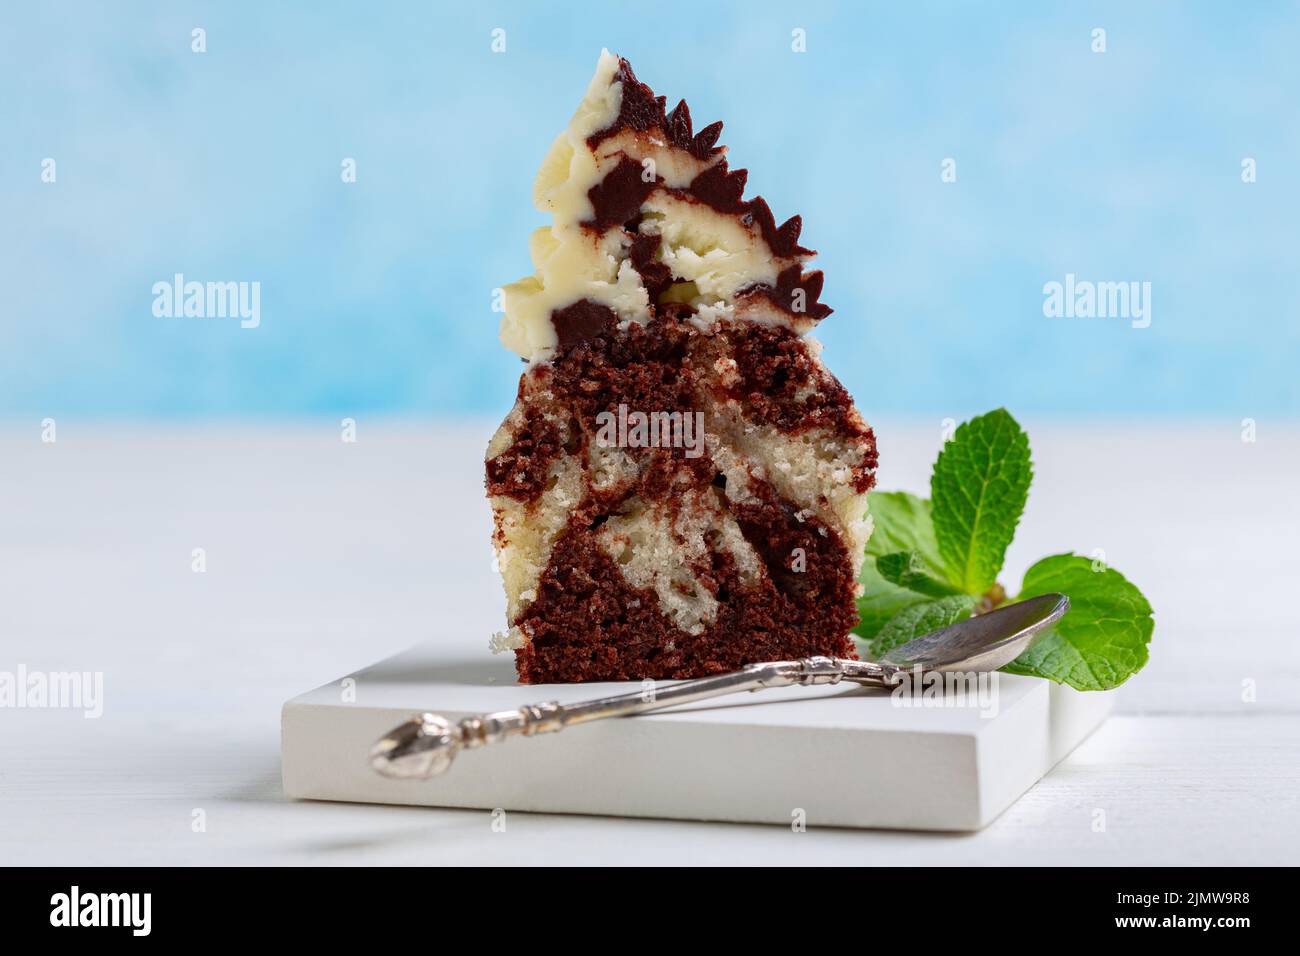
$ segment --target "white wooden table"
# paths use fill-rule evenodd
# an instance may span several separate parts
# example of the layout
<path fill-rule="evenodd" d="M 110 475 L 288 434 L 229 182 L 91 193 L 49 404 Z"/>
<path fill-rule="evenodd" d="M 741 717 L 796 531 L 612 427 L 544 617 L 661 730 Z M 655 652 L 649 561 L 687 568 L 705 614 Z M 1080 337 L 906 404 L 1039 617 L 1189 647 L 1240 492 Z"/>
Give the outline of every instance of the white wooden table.
<path fill-rule="evenodd" d="M 280 703 L 295 694 L 432 636 L 481 649 L 501 623 L 503 600 L 491 560 L 479 457 L 492 423 L 422 426 L 359 421 L 356 444 L 343 443 L 336 422 L 236 426 L 114 425 L 60 418 L 56 444 L 41 443 L 39 422 L 7 422 L 0 431 L 0 671 L 103 671 L 105 713 L 96 721 L 69 710 L 0 709 L 0 864 L 301 863 L 342 864 L 560 863 L 1151 864 L 1295 863 L 1300 860 L 1300 636 L 1294 597 L 1300 587 L 1300 511 L 1296 503 L 1300 429 L 1261 420 L 1255 444 L 1242 443 L 1239 423 L 1082 425 L 1029 420 L 1037 478 L 1003 581 L 1012 589 L 1031 561 L 1052 551 L 1104 549 L 1106 559 L 1142 586 L 1158 613 L 1151 665 L 1121 691 L 1118 714 L 1008 812 L 977 835 L 948 835 L 767 827 L 514 814 L 499 833 L 487 812 L 288 802 L 279 793 L 278 732 Z M 881 487 L 924 491 L 940 437 L 940 423 L 881 421 Z M 205 551 L 206 572 L 192 571 L 196 547 Z"/>

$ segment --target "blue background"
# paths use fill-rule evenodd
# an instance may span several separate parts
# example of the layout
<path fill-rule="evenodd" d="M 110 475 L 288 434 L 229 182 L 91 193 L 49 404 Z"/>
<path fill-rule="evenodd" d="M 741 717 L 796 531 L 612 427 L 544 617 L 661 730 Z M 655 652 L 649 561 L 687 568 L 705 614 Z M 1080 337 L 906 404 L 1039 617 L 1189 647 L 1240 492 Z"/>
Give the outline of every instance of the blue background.
<path fill-rule="evenodd" d="M 0 302 L 0 416 L 259 417 L 366 413 L 419 416 L 502 413 L 510 404 L 520 363 L 497 342 L 491 290 L 528 272 L 527 234 L 545 221 L 529 201 L 535 167 L 581 97 L 603 45 L 626 56 L 657 93 L 689 101 L 698 128 L 720 117 L 732 159 L 780 218 L 801 212 L 835 313 L 820 329 L 827 361 L 867 412 L 966 415 L 1003 403 L 1016 412 L 1095 416 L 1252 416 L 1300 412 L 1295 367 L 1299 353 L 1300 15 L 1296 4 L 790 4 L 604 3 L 586 7 L 531 2 L 458 4 L 7 4 L 0 16 Z M 151 285 L 178 272 L 192 279 L 262 282 L 262 327 L 243 331 L 236 321 L 154 318 Z M 1152 327 L 1138 331 L 1123 320 L 1044 318 L 1042 285 L 1070 272 L 1083 279 L 1152 282 Z M 207 29 L 207 53 L 190 52 L 192 27 Z M 358 183 L 340 181 L 342 158 L 357 159 Z M 1242 158 L 1258 160 L 1258 183 L 1241 182 Z M 57 184 L 39 181 L 43 158 L 57 159 Z M 957 159 L 957 183 L 939 181 L 943 158 Z M 1107 53 L 1090 51 L 1092 28 L 1107 29 Z M 790 51 L 792 28 L 807 30 L 807 53 Z M 506 29 L 506 53 L 490 51 L 494 27 Z"/>

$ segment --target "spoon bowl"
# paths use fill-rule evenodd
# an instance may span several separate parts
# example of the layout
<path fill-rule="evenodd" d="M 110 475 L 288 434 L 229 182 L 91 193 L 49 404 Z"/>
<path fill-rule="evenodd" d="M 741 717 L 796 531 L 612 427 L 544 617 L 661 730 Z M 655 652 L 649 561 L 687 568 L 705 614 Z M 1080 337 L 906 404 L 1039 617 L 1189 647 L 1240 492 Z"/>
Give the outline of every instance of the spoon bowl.
<path fill-rule="evenodd" d="M 905 670 L 919 668 L 924 671 L 951 672 L 983 672 L 996 670 L 1014 660 L 1032 646 L 1047 630 L 1064 616 L 1070 606 L 1068 597 L 1058 593 L 1048 593 L 963 620 L 944 628 L 924 635 L 885 653 L 879 663 Z"/>

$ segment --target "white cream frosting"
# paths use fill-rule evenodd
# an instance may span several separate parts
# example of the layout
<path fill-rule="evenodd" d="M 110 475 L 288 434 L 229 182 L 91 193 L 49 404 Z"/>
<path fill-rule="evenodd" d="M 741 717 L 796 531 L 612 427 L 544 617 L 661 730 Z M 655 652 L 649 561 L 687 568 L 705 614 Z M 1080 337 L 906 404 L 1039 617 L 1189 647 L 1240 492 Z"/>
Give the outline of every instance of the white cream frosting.
<path fill-rule="evenodd" d="M 505 311 L 499 336 L 508 348 L 530 361 L 545 361 L 553 355 L 558 340 L 551 319 L 552 312 L 584 299 L 609 307 L 624 321 L 645 322 L 649 317 L 650 301 L 639 275 L 628 260 L 630 239 L 619 225 L 598 236 L 581 225 L 595 218 L 588 192 L 626 157 L 639 163 L 667 189 L 685 189 L 700 173 L 723 158 L 721 152 L 702 160 L 668 143 L 660 130 L 622 131 L 601 141 L 593 151 L 587 139 L 617 122 L 622 103 L 623 83 L 617 80 L 620 59 L 603 50 L 593 78 L 567 129 L 554 140 L 538 172 L 533 192 L 536 207 L 552 216 L 552 225 L 534 231 L 529 244 L 535 274 L 504 287 Z M 681 281 L 669 294 L 675 299 L 712 310 L 729 309 L 738 291 L 756 284 L 773 284 L 780 269 L 801 260 L 774 258 L 757 225 L 745 224 L 704 204 L 679 198 L 659 188 L 642 204 L 642 233 L 662 236 L 660 256 Z M 770 309 L 741 311 L 763 321 L 780 322 L 802 333 L 816 323 Z"/>

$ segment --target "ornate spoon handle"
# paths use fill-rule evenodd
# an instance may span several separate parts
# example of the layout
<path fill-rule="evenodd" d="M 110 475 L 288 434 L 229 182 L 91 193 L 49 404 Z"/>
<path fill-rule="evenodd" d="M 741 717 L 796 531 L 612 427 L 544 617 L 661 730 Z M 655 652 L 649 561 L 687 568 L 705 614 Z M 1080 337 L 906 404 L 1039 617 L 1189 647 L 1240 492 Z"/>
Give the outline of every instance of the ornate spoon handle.
<path fill-rule="evenodd" d="M 426 778 L 445 771 L 461 748 L 473 748 L 513 736 L 558 731 L 571 724 L 610 717 L 623 717 L 736 692 L 794 685 L 834 684 L 844 680 L 868 686 L 893 686 L 903 672 L 986 672 L 1005 666 L 1026 650 L 1069 610 L 1069 599 L 1063 594 L 1049 593 L 968 618 L 887 651 L 880 662 L 818 657 L 754 664 L 732 673 L 660 686 L 647 680 L 641 692 L 564 705 L 549 702 L 496 713 L 466 717 L 454 722 L 430 712 L 412 718 L 386 735 L 371 749 L 371 767 L 389 777 Z"/>
<path fill-rule="evenodd" d="M 871 686 L 888 686 L 890 673 L 898 669 L 886 664 L 813 656 L 798 660 L 760 663 L 730 673 L 660 686 L 647 680 L 642 691 L 563 705 L 554 701 L 494 713 L 470 716 L 454 721 L 428 712 L 412 718 L 385 735 L 371 750 L 372 768 L 387 777 L 428 778 L 446 770 L 460 749 L 471 749 L 512 737 L 559 731 L 569 725 L 613 717 L 624 717 L 737 692 L 795 685 L 835 684 L 843 680 Z"/>

